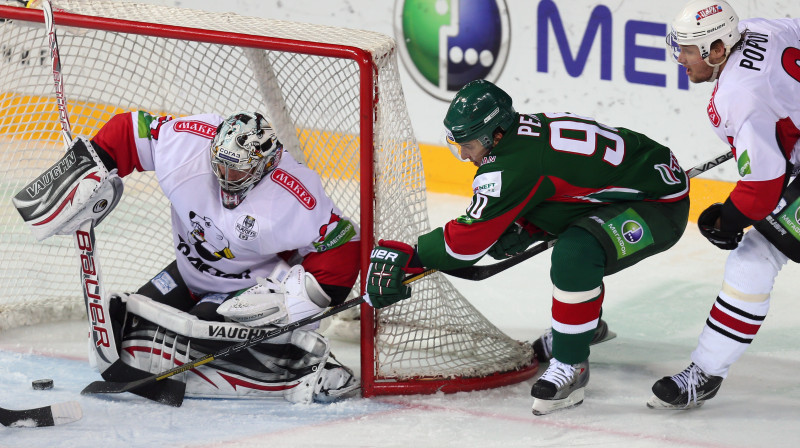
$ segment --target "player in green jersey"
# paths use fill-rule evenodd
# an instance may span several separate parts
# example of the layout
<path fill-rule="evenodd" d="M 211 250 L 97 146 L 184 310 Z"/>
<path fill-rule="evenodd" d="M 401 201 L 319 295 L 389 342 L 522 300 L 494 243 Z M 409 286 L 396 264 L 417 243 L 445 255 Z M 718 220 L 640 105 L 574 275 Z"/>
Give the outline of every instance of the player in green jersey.
<path fill-rule="evenodd" d="M 557 238 L 551 258 L 552 302 L 552 329 L 534 345 L 539 357 L 550 360 L 548 368 L 532 387 L 533 414 L 541 415 L 582 403 L 589 376 L 589 348 L 598 326 L 604 294 L 603 278 L 673 246 L 685 231 L 689 208 L 689 179 L 669 149 L 638 132 L 604 125 L 591 119 L 567 113 L 519 114 L 514 110 L 510 96 L 491 82 L 480 80 L 465 85 L 455 96 L 444 119 L 449 141 L 457 147 L 459 157 L 476 165 L 472 201 L 465 214 L 418 238 L 415 247 L 400 241 L 381 241 L 372 254 L 367 280 L 368 300 L 376 309 L 410 297 L 411 287 L 400 284 L 404 275 L 430 268 L 445 270 L 473 265 L 486 254 L 500 259 L 519 253 L 536 241 Z"/>

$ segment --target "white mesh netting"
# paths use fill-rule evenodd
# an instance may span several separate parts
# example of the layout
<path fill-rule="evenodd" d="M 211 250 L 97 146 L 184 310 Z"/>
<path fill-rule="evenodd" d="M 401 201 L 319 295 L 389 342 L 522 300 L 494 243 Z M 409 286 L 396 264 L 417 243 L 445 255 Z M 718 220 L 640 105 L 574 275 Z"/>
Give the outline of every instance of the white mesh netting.
<path fill-rule="evenodd" d="M 421 157 L 410 125 L 399 77 L 393 40 L 377 33 L 130 3 L 68 0 L 54 2 L 65 89 L 73 135 L 92 136 L 113 113 L 138 109 L 157 114 L 186 115 L 211 111 L 226 115 L 243 109 L 269 112 L 281 139 L 294 155 L 321 174 L 327 191 L 349 217 L 359 221 L 363 201 L 374 201 L 374 236 L 410 242 L 429 228 Z M 0 265 L 0 330 L 44 321 L 85 318 L 77 262 L 71 236 L 55 236 L 39 244 L 24 226 L 9 198 L 60 157 L 62 150 L 45 25 L 16 19 L 0 22 L 0 152 L 2 173 L 0 219 L 3 261 Z M 377 313 L 375 378 L 480 376 L 518 369 L 530 363 L 531 346 L 509 339 L 469 304 L 441 274 L 415 282 L 413 298 Z M 138 288 L 174 258 L 169 227 L 168 204 L 150 173 L 135 173 L 125 178 L 125 194 L 119 206 L 97 229 L 100 262 L 108 292 Z M 376 87 L 372 113 L 360 114 L 359 65 L 353 60 L 304 54 L 304 50 L 282 51 L 247 48 L 247 44 L 265 36 L 362 48 L 371 53 Z M 58 9 L 77 14 L 196 28 L 197 41 L 59 25 Z M 361 139 L 374 140 L 374 197 L 360 197 L 360 167 Z M 362 135 L 361 119 L 372 116 L 375 136 Z M 232 36 L 220 40 L 221 33 L 237 33 L 250 37 Z"/>

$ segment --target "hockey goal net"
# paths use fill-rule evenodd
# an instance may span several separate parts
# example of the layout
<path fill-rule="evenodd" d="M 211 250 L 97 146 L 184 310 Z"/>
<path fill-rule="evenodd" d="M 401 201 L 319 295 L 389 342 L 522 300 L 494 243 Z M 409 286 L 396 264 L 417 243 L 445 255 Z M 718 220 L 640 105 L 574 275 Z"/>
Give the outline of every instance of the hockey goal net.
<path fill-rule="evenodd" d="M 347 215 L 360 222 L 364 243 L 361 266 L 364 272 L 375 236 L 410 242 L 429 228 L 421 157 L 412 131 L 400 82 L 393 39 L 379 33 L 124 2 L 68 0 L 53 2 L 68 111 L 74 134 L 90 137 L 115 113 L 132 110 L 179 116 L 212 111 L 225 115 L 241 110 L 265 111 L 270 115 L 282 142 L 296 157 L 321 174 L 327 191 Z M 43 11 L 0 5 L 0 167 L 2 173 L 0 330 L 57 319 L 86 318 L 71 237 L 58 235 L 40 243 L 34 240 L 11 204 L 10 198 L 63 153 Z M 521 381 L 536 373 L 529 345 L 509 338 L 488 321 L 439 273 L 414 283 L 412 299 L 377 312 L 365 306 L 361 309 L 361 373 L 365 396 L 482 389 Z M 135 173 L 125 179 L 125 195 L 115 212 L 96 230 L 106 291 L 134 291 L 173 259 L 168 205 L 151 173 Z M 361 294 L 361 281 L 353 294 Z"/>

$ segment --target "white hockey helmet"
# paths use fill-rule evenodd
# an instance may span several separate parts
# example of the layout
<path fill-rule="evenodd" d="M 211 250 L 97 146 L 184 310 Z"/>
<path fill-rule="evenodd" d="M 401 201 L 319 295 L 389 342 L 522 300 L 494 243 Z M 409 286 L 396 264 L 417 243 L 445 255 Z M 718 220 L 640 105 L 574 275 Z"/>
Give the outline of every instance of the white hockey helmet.
<path fill-rule="evenodd" d="M 670 33 L 667 37 L 667 44 L 676 62 L 680 53 L 680 45 L 688 46 L 693 45 L 697 46 L 704 60 L 709 56 L 712 43 L 718 40 L 722 41 L 726 50 L 726 58 L 732 47 L 741 39 L 741 34 L 738 29 L 739 18 L 733 9 L 725 0 L 692 0 L 686 4 L 682 11 L 673 20 Z"/>
<path fill-rule="evenodd" d="M 237 112 L 226 119 L 217 127 L 217 132 L 212 140 L 210 150 L 212 170 L 220 183 L 223 203 L 226 208 L 234 208 L 242 202 L 250 190 L 260 181 L 263 176 L 273 170 L 279 163 L 283 148 L 269 121 L 258 112 Z"/>

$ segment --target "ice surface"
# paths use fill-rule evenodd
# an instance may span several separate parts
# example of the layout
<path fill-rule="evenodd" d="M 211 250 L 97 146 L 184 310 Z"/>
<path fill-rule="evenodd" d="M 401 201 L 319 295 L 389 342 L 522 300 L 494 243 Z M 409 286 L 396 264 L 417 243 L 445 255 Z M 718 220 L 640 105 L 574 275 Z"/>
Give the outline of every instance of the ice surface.
<path fill-rule="evenodd" d="M 78 394 L 87 383 L 100 378 L 86 363 L 85 323 L 74 322 L 15 329 L 0 334 L 0 406 L 17 410 L 77 399 L 83 408 L 83 419 L 72 424 L 46 428 L 0 428 L 0 447 L 277 447 L 300 446 L 347 447 L 571 447 L 800 447 L 800 390 L 795 373 L 800 370 L 800 351 L 796 336 L 800 310 L 796 283 L 800 270 L 796 264 L 786 266 L 777 281 L 769 314 L 754 342 L 725 380 L 718 396 L 701 408 L 689 411 L 655 411 L 645 407 L 653 381 L 684 369 L 721 283 L 726 253 L 706 243 L 691 223 L 683 239 L 671 250 L 606 279 L 604 318 L 619 337 L 591 349 L 591 380 L 582 406 L 541 417 L 531 415 L 530 382 L 494 390 L 446 395 L 357 399 L 331 405 L 292 405 L 282 401 L 209 400 L 187 399 L 181 408 L 162 406 L 132 395 L 82 396 Z M 457 287 L 493 322 L 516 339 L 531 340 L 550 325 L 549 256 L 544 254 L 481 283 L 453 280 Z M 431 223 L 439 225 L 464 211 L 469 201 L 461 197 L 430 194 Z M 335 340 L 332 347 L 341 361 L 358 368 L 357 345 Z M 31 389 L 31 380 L 53 377 L 55 388 L 44 392 Z"/>

